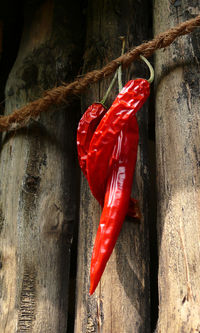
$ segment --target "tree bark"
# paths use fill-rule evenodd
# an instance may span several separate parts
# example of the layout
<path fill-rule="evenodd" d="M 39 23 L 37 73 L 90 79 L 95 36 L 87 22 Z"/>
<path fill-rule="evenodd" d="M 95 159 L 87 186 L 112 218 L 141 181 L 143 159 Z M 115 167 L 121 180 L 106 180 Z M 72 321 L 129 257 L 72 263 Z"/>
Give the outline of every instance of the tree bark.
<path fill-rule="evenodd" d="M 157 164 L 158 218 L 159 242 L 159 312 L 158 331 L 163 333 L 170 332 L 200 332 L 200 267 L 199 263 L 200 251 L 199 243 L 200 235 L 199 223 L 200 217 L 200 207 L 199 203 L 200 189 L 199 167 L 200 155 L 199 143 L 200 139 L 200 119 L 199 115 L 200 77 L 199 46 L 200 34 L 198 30 L 190 35 L 180 38 L 165 50 L 157 51 L 155 59 L 156 81 L 156 142 Z M 199 14 L 200 7 L 196 2 L 186 1 L 164 1 L 156 0 L 154 6 L 154 29 L 156 34 Z"/>
<path fill-rule="evenodd" d="M 89 297 L 89 281 L 90 261 L 96 233 L 99 222 L 101 211 L 99 206 L 91 194 L 86 180 L 82 176 L 80 198 L 80 219 L 78 265 L 77 286 L 77 298 L 75 332 L 114 332 L 118 333 L 141 332 L 149 332 L 150 328 L 149 303 L 149 260 L 148 227 L 148 185 L 147 138 L 147 104 L 138 115 L 140 130 L 140 141 L 136 174 L 134 182 L 134 194 L 140 201 L 142 216 L 140 223 L 136 224 L 129 221 L 125 221 L 119 238 L 96 291 L 93 296 Z M 89 1 L 87 13 L 88 17 L 86 47 L 84 59 L 84 72 L 98 68 L 121 54 L 121 43 L 118 36 L 126 36 L 126 49 L 132 46 L 138 44 L 143 40 L 148 38 L 148 1 L 144 2 L 142 7 L 135 1 Z M 104 81 L 91 87 L 89 93 L 85 95 L 82 101 L 83 113 L 94 101 L 100 101 L 107 89 L 109 82 Z M 144 74 L 141 63 L 137 66 L 131 67 L 124 76 L 124 83 L 135 75 L 138 69 L 140 78 Z M 115 86 L 108 101 L 109 106 L 112 102 L 119 90 Z"/>
<path fill-rule="evenodd" d="M 20 332 L 53 332 L 66 332 L 68 305 L 68 281 L 70 257 L 70 249 L 72 238 L 72 228 L 75 221 L 76 201 L 76 184 L 77 172 L 75 156 L 75 143 L 76 127 L 79 111 L 78 103 L 74 103 L 69 106 L 59 107 L 58 113 L 53 106 L 50 113 L 43 115 L 26 128 L 4 136 L 2 144 L 0 173 L 1 177 L 0 186 L 0 293 L 1 308 L 0 331 L 5 333 Z M 42 92 L 64 81 L 71 80 L 76 74 L 79 66 L 82 30 L 79 5 L 60 0 L 56 1 L 49 0 L 45 1 L 28 1 L 25 12 L 25 21 L 23 34 L 17 59 L 9 76 L 6 88 L 6 114 L 11 113 L 13 109 L 17 108 L 41 96 Z"/>

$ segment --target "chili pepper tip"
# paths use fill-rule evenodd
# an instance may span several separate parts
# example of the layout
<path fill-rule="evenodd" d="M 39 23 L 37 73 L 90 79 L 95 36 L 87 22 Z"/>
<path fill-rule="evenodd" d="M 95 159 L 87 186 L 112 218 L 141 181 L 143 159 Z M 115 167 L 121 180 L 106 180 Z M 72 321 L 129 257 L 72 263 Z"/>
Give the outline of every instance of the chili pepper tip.
<path fill-rule="evenodd" d="M 93 294 L 96 288 L 96 285 L 95 287 L 94 283 L 91 282 L 89 293 L 90 296 Z"/>

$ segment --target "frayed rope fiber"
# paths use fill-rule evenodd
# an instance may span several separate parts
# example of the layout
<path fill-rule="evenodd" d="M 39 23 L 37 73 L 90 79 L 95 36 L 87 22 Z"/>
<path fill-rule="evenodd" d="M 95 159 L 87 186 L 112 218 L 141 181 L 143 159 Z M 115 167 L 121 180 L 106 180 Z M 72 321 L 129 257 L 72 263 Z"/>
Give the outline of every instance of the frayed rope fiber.
<path fill-rule="evenodd" d="M 153 39 L 138 46 L 121 56 L 113 60 L 101 69 L 92 71 L 85 74 L 82 78 L 78 78 L 73 82 L 69 84 L 59 86 L 44 92 L 44 96 L 34 101 L 19 109 L 13 111 L 13 113 L 9 115 L 0 117 L 0 132 L 15 130 L 26 125 L 31 118 L 36 118 L 41 113 L 49 110 L 51 105 L 58 105 L 66 101 L 66 98 L 71 95 L 80 95 L 90 84 L 95 83 L 104 78 L 114 73 L 120 64 L 124 68 L 128 67 L 131 63 L 141 55 L 142 55 L 148 58 L 158 49 L 164 48 L 170 45 L 177 37 L 191 33 L 196 28 L 200 25 L 200 14 L 194 18 L 184 22 L 158 35 Z"/>

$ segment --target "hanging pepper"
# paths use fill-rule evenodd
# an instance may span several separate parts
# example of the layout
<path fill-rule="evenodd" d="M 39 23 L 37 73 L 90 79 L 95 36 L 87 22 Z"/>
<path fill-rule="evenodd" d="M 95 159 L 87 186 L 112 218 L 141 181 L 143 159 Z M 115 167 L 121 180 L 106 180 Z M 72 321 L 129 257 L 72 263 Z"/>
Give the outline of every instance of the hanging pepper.
<path fill-rule="evenodd" d="M 77 148 L 79 163 L 82 171 L 87 178 L 86 162 L 89 148 L 91 140 L 96 129 L 101 120 L 105 114 L 107 110 L 105 106 L 100 102 L 98 103 L 94 103 L 90 106 L 88 108 L 83 115 L 79 123 L 77 131 Z M 140 211 L 138 201 L 133 198 L 130 198 L 129 207 L 127 213 L 131 217 L 136 219 L 140 219 Z M 97 199 L 101 206 L 103 206 L 105 192 L 102 192 L 100 197 L 94 197 Z M 102 182 L 105 175 L 101 174 L 101 179 L 98 180 Z"/>
<path fill-rule="evenodd" d="M 154 76 L 153 69 L 147 60 L 141 56 L 141 57 L 148 65 L 151 73 L 151 77 L 148 81 L 144 79 L 130 80 L 122 90 L 107 113 L 101 110 L 95 110 L 96 114 L 96 120 L 93 120 L 89 113 L 92 112 L 92 105 L 86 112 L 85 119 L 80 122 L 77 135 L 79 160 L 82 169 L 87 179 L 93 194 L 103 207 L 102 213 L 92 256 L 90 277 L 91 281 L 90 290 L 90 295 L 94 292 L 102 275 L 108 260 L 112 252 L 123 223 L 127 211 L 133 213 L 136 205 L 135 199 L 130 200 L 131 188 L 136 161 L 138 141 L 139 135 L 137 121 L 135 114 L 142 106 L 149 95 L 150 90 L 149 88 Z M 121 86 L 121 68 L 118 69 L 118 78 L 119 86 Z M 112 83 L 106 94 L 106 98 L 113 83 Z M 115 76 L 112 82 L 114 82 L 116 75 Z"/>
<path fill-rule="evenodd" d="M 107 98 L 117 78 L 117 72 L 116 72 L 111 82 L 105 95 L 102 100 L 98 103 L 94 103 L 90 106 L 88 108 L 83 115 L 79 123 L 77 131 L 77 148 L 78 154 L 79 164 L 83 172 L 87 179 L 87 177 L 86 162 L 90 143 L 95 130 L 100 121 L 106 112 L 107 110 L 105 106 L 104 105 Z"/>
<path fill-rule="evenodd" d="M 81 169 L 85 176 L 87 176 L 86 167 L 87 153 L 88 155 L 89 146 L 93 135 L 100 121 L 105 114 L 107 110 L 105 106 L 101 103 L 95 103 L 88 107 L 88 108 L 83 115 L 79 123 L 77 131 L 77 147 L 79 163 Z"/>
<path fill-rule="evenodd" d="M 93 136 L 90 145 L 86 164 L 87 166 L 87 177 L 90 188 L 94 196 L 98 197 L 101 192 L 105 193 L 104 206 L 96 238 L 92 257 L 90 277 L 91 283 L 90 290 L 90 294 L 93 293 L 99 281 L 114 247 L 127 211 L 131 192 L 132 180 L 137 156 L 138 136 L 139 138 L 137 122 L 135 114 L 142 106 L 148 97 L 150 92 L 150 86 L 148 81 L 144 79 L 137 79 L 128 82 L 117 97 L 109 110 L 102 119 Z M 106 175 L 103 182 L 98 182 L 102 174 Z"/>
<path fill-rule="evenodd" d="M 138 127 L 136 118 L 134 115 L 125 127 L 120 132 L 117 140 L 118 142 L 114 149 L 116 159 L 112 161 L 112 170 L 108 178 L 103 209 L 92 254 L 90 276 L 90 296 L 94 292 L 104 270 L 107 262 L 112 252 L 116 242 L 126 215 L 128 208 L 132 185 L 133 177 L 137 156 L 137 150 L 139 135 Z"/>
<path fill-rule="evenodd" d="M 93 136 L 91 141 L 87 158 L 87 176 L 89 185 L 94 197 L 100 197 L 101 193 L 105 193 L 107 181 L 110 169 L 109 167 L 110 159 L 112 155 L 113 148 L 117 140 L 118 135 L 123 128 L 142 106 L 148 97 L 150 92 L 150 85 L 148 81 L 144 79 L 135 79 L 137 80 L 132 80 L 127 83 L 117 97 L 109 110 L 102 119 Z M 102 177 L 104 174 L 104 181 L 99 181 Z"/>

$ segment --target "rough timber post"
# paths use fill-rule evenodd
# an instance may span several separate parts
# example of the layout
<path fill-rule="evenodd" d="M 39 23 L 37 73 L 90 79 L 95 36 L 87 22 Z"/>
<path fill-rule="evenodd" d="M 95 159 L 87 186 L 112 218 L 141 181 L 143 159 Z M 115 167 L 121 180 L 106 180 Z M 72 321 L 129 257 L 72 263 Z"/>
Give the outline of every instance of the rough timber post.
<path fill-rule="evenodd" d="M 100 215 L 100 207 L 92 197 L 85 179 L 82 177 L 80 197 L 80 220 L 78 266 L 76 319 L 75 332 L 111 332 L 115 333 L 142 332 L 149 332 L 150 321 L 149 314 L 149 262 L 148 239 L 148 168 L 146 152 L 147 130 L 147 105 L 139 114 L 140 133 L 141 137 L 134 191 L 136 196 L 140 201 L 143 217 L 139 225 L 126 221 L 123 226 L 121 234 L 98 287 L 93 297 L 89 297 L 89 275 L 91 255 Z M 121 53 L 121 43 L 118 36 L 126 36 L 126 47 L 128 48 L 148 38 L 148 1 L 144 2 L 142 7 L 137 5 L 137 1 L 109 1 L 93 0 L 88 3 L 87 20 L 88 18 L 84 70 L 85 72 L 100 67 Z M 94 102 L 100 100 L 105 93 L 109 81 L 90 87 L 89 93 L 85 95 L 82 101 L 83 111 Z M 124 82 L 131 78 L 144 75 L 141 63 L 136 71 L 136 67 L 131 67 L 123 78 Z M 107 104 L 111 104 L 118 91 L 115 86 Z"/>
<path fill-rule="evenodd" d="M 71 104 L 68 108 L 64 106 L 60 107 L 58 112 L 54 112 L 53 106 L 48 115 L 44 114 L 29 126 L 21 130 L 4 135 L 2 143 L 0 173 L 0 308 L 0 332 L 11 333 L 17 332 L 50 333 L 66 333 L 68 306 L 68 278 L 70 258 L 71 232 L 75 217 L 75 181 L 76 177 L 75 148 L 74 142 L 78 108 L 76 104 Z M 18 56 L 7 81 L 6 92 L 6 114 L 15 109 L 41 96 L 44 90 L 55 86 L 63 81 L 72 80 L 77 73 L 79 68 L 81 27 L 79 14 L 79 6 L 62 0 L 56 1 L 47 0 L 38 2 L 26 2 L 24 29 Z"/>
<path fill-rule="evenodd" d="M 159 310 L 158 333 L 164 333 L 195 332 L 200 331 L 200 268 L 199 262 L 200 252 L 200 230 L 199 226 L 200 216 L 200 179 L 199 175 L 200 169 L 200 118 L 199 114 L 200 94 L 200 41 L 200 29 L 189 35 L 178 39 L 169 48 L 156 52 L 155 62 L 156 80 L 155 92 L 156 106 L 156 145 L 157 169 L 158 217 L 159 245 Z M 157 34 L 183 21 L 196 16 L 199 12 L 200 8 L 196 1 L 174 1 L 156 0 L 154 4 L 154 32 Z"/>

